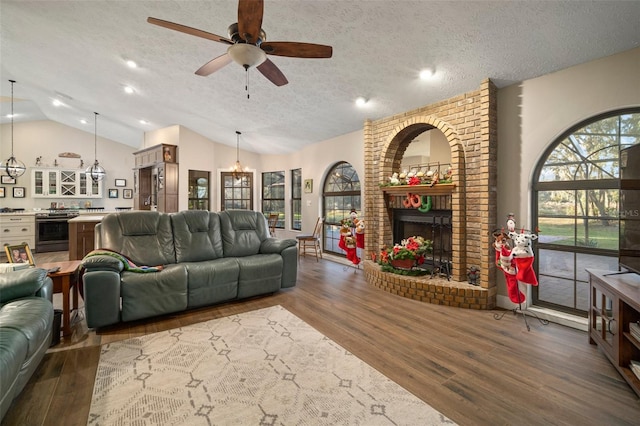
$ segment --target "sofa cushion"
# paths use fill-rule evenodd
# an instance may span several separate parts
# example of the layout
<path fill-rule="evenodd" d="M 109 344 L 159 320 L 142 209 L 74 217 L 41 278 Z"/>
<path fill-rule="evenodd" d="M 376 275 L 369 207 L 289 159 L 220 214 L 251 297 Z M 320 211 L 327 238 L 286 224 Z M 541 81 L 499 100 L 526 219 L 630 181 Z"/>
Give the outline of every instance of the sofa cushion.
<path fill-rule="evenodd" d="M 122 320 L 127 321 L 181 311 L 187 309 L 187 275 L 186 268 L 181 264 L 173 264 L 165 267 L 161 272 L 147 273 L 139 273 L 123 271 L 121 275 Z"/>
<path fill-rule="evenodd" d="M 43 298 L 36 297 L 15 300 L 4 305 L 0 311 L 0 328 L 3 330 L 14 330 L 20 333 L 24 336 L 28 343 L 27 352 L 27 357 L 32 357 L 40 348 L 43 342 L 50 334 L 53 322 L 53 306 L 51 302 Z"/>
<path fill-rule="evenodd" d="M 238 298 L 244 298 L 278 291 L 281 287 L 281 283 L 283 264 L 283 260 L 281 256 L 276 254 L 263 254 L 236 258 L 240 268 L 240 273 L 238 285 Z"/>
<path fill-rule="evenodd" d="M 254 255 L 259 253 L 262 242 L 269 237 L 268 227 L 266 219 L 262 213 L 245 210 L 226 210 L 219 213 L 222 229 L 223 248 L 225 257 L 233 257 Z"/>
<path fill-rule="evenodd" d="M 192 210 L 171 214 L 171 221 L 173 228 L 175 249 L 177 262 L 194 262 L 217 259 L 223 257 L 223 253 L 222 238 L 220 226 L 220 220 L 217 213 L 199 210 Z"/>
<path fill-rule="evenodd" d="M 189 290 L 188 303 L 189 308 L 198 307 L 218 303 L 236 298 L 238 294 L 239 263 L 233 258 L 222 258 L 213 260 L 197 262 L 189 262 L 183 263 L 187 271 L 188 277 L 188 286 Z"/>
<path fill-rule="evenodd" d="M 139 266 L 154 266 L 175 263 L 175 254 L 172 229 L 169 215 L 150 211 L 126 211 L 106 215 L 102 220 L 99 229 L 101 234 L 99 240 L 102 248 L 111 250 L 126 256 Z"/>

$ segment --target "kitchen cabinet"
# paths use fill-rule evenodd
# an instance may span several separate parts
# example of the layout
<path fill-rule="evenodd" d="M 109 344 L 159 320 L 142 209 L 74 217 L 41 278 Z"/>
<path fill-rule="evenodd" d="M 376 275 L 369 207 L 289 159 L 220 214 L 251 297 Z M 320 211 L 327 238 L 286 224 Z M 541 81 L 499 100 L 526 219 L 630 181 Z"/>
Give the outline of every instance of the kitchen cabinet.
<path fill-rule="evenodd" d="M 32 169 L 31 184 L 31 196 L 37 198 L 102 198 L 102 181 L 95 182 L 81 169 Z"/>
<path fill-rule="evenodd" d="M 135 157 L 134 180 L 134 210 L 157 210 L 163 212 L 178 212 L 178 175 L 179 165 L 177 161 L 178 147 L 173 145 L 161 144 L 133 153 Z"/>
<path fill-rule="evenodd" d="M 10 213 L 6 214 L 0 214 L 0 244 L 4 251 L 4 246 L 8 245 L 13 246 L 13 245 L 28 244 L 31 250 L 35 250 L 35 216 L 32 214 L 21 214 Z"/>
<path fill-rule="evenodd" d="M 82 260 L 86 254 L 95 249 L 95 226 L 102 221 L 102 216 L 85 216 L 81 215 L 68 221 L 69 227 L 69 260 Z"/>
<path fill-rule="evenodd" d="M 640 396 L 640 377 L 631 370 L 631 362 L 640 362 L 640 339 L 632 335 L 631 328 L 633 324 L 640 324 L 640 275 L 633 273 L 620 273 L 613 271 L 604 271 L 588 270 L 590 279 L 589 328 L 589 342 L 600 347 L 606 356 L 638 396 Z"/>

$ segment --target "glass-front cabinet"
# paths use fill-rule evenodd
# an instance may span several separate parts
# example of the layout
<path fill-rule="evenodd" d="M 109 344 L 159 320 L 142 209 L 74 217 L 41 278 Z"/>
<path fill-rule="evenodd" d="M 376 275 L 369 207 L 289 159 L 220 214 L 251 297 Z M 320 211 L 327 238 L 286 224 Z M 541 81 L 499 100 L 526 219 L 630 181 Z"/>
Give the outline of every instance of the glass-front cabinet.
<path fill-rule="evenodd" d="M 31 190 L 32 196 L 38 198 L 102 198 L 102 181 L 96 182 L 92 181 L 86 174 L 84 170 L 64 169 L 32 169 Z"/>

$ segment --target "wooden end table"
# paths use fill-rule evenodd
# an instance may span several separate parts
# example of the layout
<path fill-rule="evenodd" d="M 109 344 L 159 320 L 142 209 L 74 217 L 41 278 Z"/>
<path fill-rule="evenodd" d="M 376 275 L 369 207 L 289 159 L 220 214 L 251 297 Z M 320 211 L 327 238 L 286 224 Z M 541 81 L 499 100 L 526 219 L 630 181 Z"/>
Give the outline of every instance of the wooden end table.
<path fill-rule="evenodd" d="M 71 260 L 69 261 L 43 263 L 36 266 L 40 268 L 49 269 L 59 267 L 59 271 L 47 274 L 53 280 L 53 293 L 63 293 L 63 325 L 62 323 L 63 336 L 68 336 L 72 334 L 71 325 L 70 293 L 73 289 L 73 307 L 77 315 L 78 305 L 78 280 L 77 273 L 82 261 L 78 260 Z"/>

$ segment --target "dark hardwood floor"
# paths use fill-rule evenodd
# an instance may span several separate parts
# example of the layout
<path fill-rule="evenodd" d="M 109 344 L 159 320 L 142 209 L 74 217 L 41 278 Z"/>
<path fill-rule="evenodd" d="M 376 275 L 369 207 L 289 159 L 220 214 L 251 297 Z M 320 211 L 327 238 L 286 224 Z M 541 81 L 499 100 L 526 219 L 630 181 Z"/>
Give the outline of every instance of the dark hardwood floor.
<path fill-rule="evenodd" d="M 50 350 L 23 392 L 11 407 L 2 425 L 86 425 L 101 344 L 279 304 L 456 422 L 464 425 L 640 425 L 640 401 L 597 347 L 589 345 L 586 333 L 555 324 L 545 326 L 530 320 L 531 331 L 527 332 L 521 317 L 508 313 L 501 321 L 494 320 L 493 312 L 469 310 L 426 304 L 394 296 L 367 285 L 362 272 L 328 261 L 302 258 L 300 265 L 297 286 L 272 295 L 98 330 L 88 330 L 84 321 L 75 323 L 73 336 Z M 49 256 L 40 262 L 55 260 Z"/>

